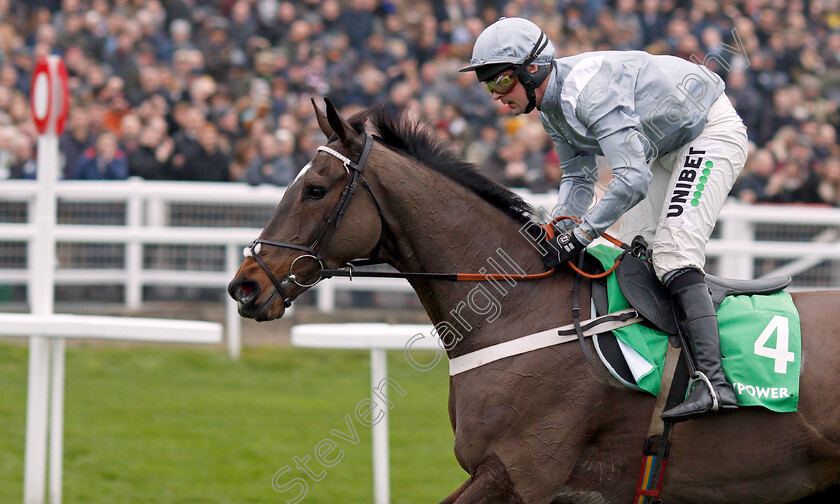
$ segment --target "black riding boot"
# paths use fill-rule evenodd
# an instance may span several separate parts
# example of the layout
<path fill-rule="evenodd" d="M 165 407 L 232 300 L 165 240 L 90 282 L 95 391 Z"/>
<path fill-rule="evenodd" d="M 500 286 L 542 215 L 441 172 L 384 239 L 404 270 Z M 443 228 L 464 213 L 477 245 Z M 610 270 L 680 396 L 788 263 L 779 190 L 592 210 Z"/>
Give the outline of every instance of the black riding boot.
<path fill-rule="evenodd" d="M 717 400 L 717 408 L 734 409 L 739 406 L 732 386 L 726 381 L 721 362 L 720 342 L 717 319 L 709 291 L 702 273 L 697 270 L 690 270 L 674 279 L 668 286 L 683 322 L 682 326 L 691 345 L 696 369 L 706 377 L 714 390 Z M 697 381 L 694 388 L 682 403 L 664 412 L 662 416 L 663 420 L 673 422 L 685 421 L 715 409 L 714 400 L 708 384 L 702 379 Z"/>

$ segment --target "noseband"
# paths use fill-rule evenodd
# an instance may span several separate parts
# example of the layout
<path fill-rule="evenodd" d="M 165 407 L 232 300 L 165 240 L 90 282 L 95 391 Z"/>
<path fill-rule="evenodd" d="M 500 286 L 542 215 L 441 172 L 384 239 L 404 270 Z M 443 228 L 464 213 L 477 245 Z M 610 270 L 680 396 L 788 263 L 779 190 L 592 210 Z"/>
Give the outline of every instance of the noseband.
<path fill-rule="evenodd" d="M 342 161 L 345 169 L 350 176 L 334 209 L 311 245 L 307 246 L 287 242 L 270 240 L 259 238 L 253 241 L 242 253 L 247 257 L 253 257 L 275 286 L 286 307 L 291 306 L 291 301 L 285 293 L 283 286 L 291 282 L 303 288 L 311 288 L 327 276 L 323 275 L 326 270 L 322 257 L 322 253 L 337 229 L 355 191 L 359 182 L 367 189 L 375 204 L 384 228 L 385 222 L 384 213 L 381 206 L 363 176 L 367 161 L 372 149 L 373 140 L 371 135 L 365 133 L 365 143 L 358 162 L 354 162 L 345 156 L 331 148 L 324 146 L 317 147 L 317 152 L 324 152 Z M 276 278 L 269 268 L 259 256 L 262 245 L 269 245 L 299 250 L 305 253 L 293 259 L 288 276 L 284 277 L 282 282 Z M 310 259 L 315 261 L 319 268 L 319 273 L 317 278 L 314 282 L 306 284 L 300 282 L 294 272 L 294 265 L 302 259 Z M 374 259 L 377 255 L 382 241 L 381 234 L 380 239 L 369 256 Z M 371 259 L 361 261 L 365 264 L 375 262 Z"/>

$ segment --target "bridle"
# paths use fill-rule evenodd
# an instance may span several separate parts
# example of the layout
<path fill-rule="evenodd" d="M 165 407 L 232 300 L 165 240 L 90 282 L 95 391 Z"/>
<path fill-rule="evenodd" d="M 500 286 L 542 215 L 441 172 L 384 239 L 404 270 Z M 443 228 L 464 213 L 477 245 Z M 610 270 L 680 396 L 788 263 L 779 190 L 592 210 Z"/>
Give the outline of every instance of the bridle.
<path fill-rule="evenodd" d="M 353 278 L 358 277 L 393 278 L 478 282 L 483 281 L 512 279 L 521 280 L 536 280 L 546 278 L 553 274 L 554 269 L 536 274 L 524 274 L 503 273 L 495 274 L 416 272 L 382 272 L 372 271 L 354 272 L 353 267 L 381 264 L 378 254 L 382 244 L 387 222 L 381 205 L 363 175 L 373 144 L 373 137 L 365 133 L 364 147 L 358 161 L 354 162 L 342 154 L 327 146 L 319 146 L 316 152 L 324 152 L 342 161 L 345 169 L 350 176 L 330 216 L 322 227 L 312 244 L 308 246 L 286 242 L 257 238 L 243 251 L 243 255 L 253 258 L 270 279 L 287 308 L 291 305 L 291 299 L 286 295 L 284 287 L 290 282 L 302 288 L 310 288 L 324 279 L 336 276 Z M 382 225 L 378 242 L 366 259 L 357 259 L 347 262 L 342 269 L 327 269 L 323 263 L 322 254 L 338 227 L 357 188 L 359 183 L 367 189 L 377 209 Z M 280 280 L 273 274 L 268 266 L 259 256 L 262 245 L 268 245 L 299 250 L 305 253 L 292 260 L 288 274 Z M 320 270 L 318 277 L 312 283 L 302 283 L 294 272 L 295 265 L 302 259 L 310 259 L 316 262 Z M 565 216 L 556 218 L 548 224 L 542 226 L 547 238 L 554 237 L 553 224 L 564 218 L 570 218 Z M 579 274 L 589 278 L 597 278 L 611 273 L 615 267 L 599 275 L 587 274 L 570 263 L 568 264 Z M 604 236 L 620 246 L 625 245 L 604 233 Z"/>
<path fill-rule="evenodd" d="M 243 252 L 246 257 L 253 257 L 275 286 L 286 307 L 291 306 L 291 301 L 286 294 L 283 287 L 285 282 L 290 281 L 303 288 L 312 287 L 325 278 L 336 275 L 343 270 L 327 270 L 322 259 L 322 252 L 327 246 L 338 227 L 359 184 L 365 187 L 371 196 L 379 214 L 384 230 L 385 226 L 385 217 L 381 206 L 363 175 L 373 144 L 372 136 L 365 133 L 365 141 L 359 160 L 355 162 L 333 149 L 326 146 L 319 146 L 316 152 L 324 152 L 342 161 L 344 168 L 350 176 L 332 212 L 311 245 L 307 246 L 286 242 L 259 238 L 254 240 Z M 259 256 L 261 245 L 269 245 L 299 250 L 305 252 L 293 260 L 289 273 L 281 283 Z M 295 264 L 302 259 L 310 259 L 315 261 L 321 269 L 317 279 L 311 283 L 301 283 L 294 273 Z M 375 264 L 382 241 L 382 233 L 368 259 L 353 261 L 347 264 L 355 266 Z"/>

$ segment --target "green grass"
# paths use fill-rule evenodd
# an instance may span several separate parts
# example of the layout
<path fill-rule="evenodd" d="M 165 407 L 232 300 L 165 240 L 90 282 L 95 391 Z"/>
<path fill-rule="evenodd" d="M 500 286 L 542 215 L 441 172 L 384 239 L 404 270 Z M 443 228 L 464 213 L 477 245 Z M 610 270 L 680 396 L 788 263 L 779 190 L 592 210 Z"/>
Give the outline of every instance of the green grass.
<path fill-rule="evenodd" d="M 368 352 L 306 350 L 291 348 L 245 348 L 241 361 L 232 363 L 222 351 L 140 346 L 122 347 L 96 346 L 70 348 L 67 352 L 64 469 L 64 503 L 199 503 L 203 504 L 280 503 L 293 499 L 299 488 L 281 494 L 272 489 L 272 476 L 286 465 L 293 469 L 276 480 L 281 485 L 302 476 L 310 486 L 303 503 L 372 503 L 371 430 L 355 421 L 354 406 L 371 395 Z M 448 382 L 445 361 L 426 374 L 410 367 L 400 352 L 389 352 L 389 375 L 407 391 L 406 397 L 390 394 L 395 406 L 390 412 L 391 488 L 393 503 L 437 502 L 457 488 L 467 477 L 454 458 L 446 404 Z M 27 369 L 27 347 L 0 344 L 0 503 L 22 501 Z M 323 439 L 335 440 L 344 457 L 336 466 L 325 468 L 313 459 L 315 446 Z M 327 471 L 322 480 L 314 481 L 294 468 L 293 457 L 313 457 L 307 465 L 316 472 Z M 356 445 L 330 434 L 332 428 L 346 432 L 345 414 L 352 418 L 360 439 Z"/>

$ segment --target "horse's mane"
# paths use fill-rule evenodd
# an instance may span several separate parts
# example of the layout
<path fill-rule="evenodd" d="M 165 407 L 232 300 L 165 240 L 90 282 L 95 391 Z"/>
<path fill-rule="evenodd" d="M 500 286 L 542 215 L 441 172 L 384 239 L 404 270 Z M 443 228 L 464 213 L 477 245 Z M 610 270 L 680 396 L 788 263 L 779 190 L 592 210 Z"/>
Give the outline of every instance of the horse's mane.
<path fill-rule="evenodd" d="M 506 214 L 520 224 L 531 223 L 534 212 L 533 208 L 519 196 L 479 173 L 474 165 L 463 160 L 456 155 L 447 142 L 435 138 L 430 128 L 418 122 L 410 120 L 404 116 L 396 117 L 387 107 L 379 105 L 356 114 L 349 121 L 358 132 L 364 131 L 364 124 L 369 117 L 378 139 L 387 146 L 418 161 L 425 166 L 443 175 L 474 193 Z"/>

